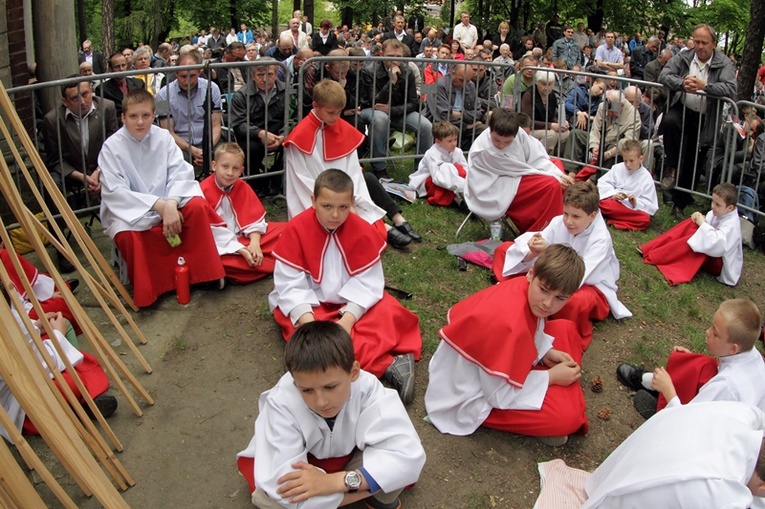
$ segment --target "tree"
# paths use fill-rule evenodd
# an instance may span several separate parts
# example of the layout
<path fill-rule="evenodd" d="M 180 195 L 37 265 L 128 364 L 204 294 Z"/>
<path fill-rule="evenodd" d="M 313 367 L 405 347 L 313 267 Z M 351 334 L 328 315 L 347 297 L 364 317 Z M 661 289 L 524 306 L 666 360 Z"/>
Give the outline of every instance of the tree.
<path fill-rule="evenodd" d="M 762 55 L 763 42 L 765 39 L 765 0 L 751 0 L 749 23 L 746 34 L 746 40 L 742 57 L 742 63 L 738 77 L 738 100 L 750 100 L 752 96 L 758 68 Z"/>
<path fill-rule="evenodd" d="M 114 51 L 115 44 L 114 37 L 114 0 L 102 0 L 102 48 L 103 54 L 107 59 Z"/>

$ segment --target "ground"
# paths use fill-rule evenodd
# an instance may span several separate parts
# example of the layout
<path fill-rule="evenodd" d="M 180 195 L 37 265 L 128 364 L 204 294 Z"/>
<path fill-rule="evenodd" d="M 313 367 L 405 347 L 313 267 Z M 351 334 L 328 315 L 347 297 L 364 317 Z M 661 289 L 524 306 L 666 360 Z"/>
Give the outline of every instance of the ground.
<path fill-rule="evenodd" d="M 539 490 L 538 462 L 562 457 L 570 466 L 592 471 L 629 434 L 644 421 L 631 406 L 631 393 L 616 382 L 615 369 L 620 361 L 629 360 L 651 366 L 665 358 L 670 346 L 676 342 L 703 352 L 703 331 L 720 300 L 737 295 L 752 297 L 762 308 L 760 281 L 765 270 L 762 253 L 748 251 L 742 284 L 734 291 L 703 275 L 689 285 L 671 289 L 654 268 L 643 265 L 634 247 L 652 237 L 670 221 L 664 206 L 650 233 L 614 233 L 616 249 L 622 262 L 621 299 L 636 315 L 619 323 L 610 318 L 597 326 L 593 342 L 584 357 L 581 383 L 587 400 L 590 428 L 587 436 L 573 436 L 565 447 L 549 448 L 533 439 L 482 429 L 467 438 L 443 435 L 422 420 L 425 415 L 423 397 L 428 378 L 427 365 L 437 343 L 437 332 L 450 305 L 488 283 L 488 271 L 472 266 L 460 273 L 453 258 L 438 248 L 454 241 L 454 232 L 466 213 L 455 210 L 439 211 L 419 203 L 404 208 L 407 216 L 424 234 L 426 241 L 403 252 L 387 251 L 384 261 L 388 283 L 414 291 L 414 298 L 403 303 L 420 314 L 425 345 L 422 361 L 416 365 L 417 395 L 408 409 L 429 457 L 419 482 L 401 497 L 405 508 L 531 508 Z M 229 286 L 223 291 L 193 288 L 191 303 L 182 307 L 168 294 L 157 304 L 134 315 L 149 343 L 138 348 L 153 367 L 153 373 L 145 374 L 123 344 L 115 347 L 156 401 L 154 406 L 143 405 L 144 416 L 136 418 L 115 389 L 110 391 L 120 399 L 121 406 L 109 422 L 125 447 L 117 456 L 137 483 L 122 494 L 131 507 L 252 508 L 246 483 L 236 469 L 236 453 L 245 448 L 252 435 L 259 393 L 271 387 L 283 372 L 283 340 L 267 308 L 267 296 L 273 286 L 270 279 L 247 286 Z M 80 288 L 77 296 L 111 342 L 119 340 L 87 288 Z M 100 507 L 95 499 L 86 499 L 61 467 L 52 463 L 53 471 L 81 508 Z M 486 237 L 489 226 L 472 221 L 460 241 Z M 603 377 L 603 392 L 590 391 L 592 377 Z M 93 235 L 106 254 L 109 244 L 98 231 Z M 37 487 L 53 507 L 56 502 L 41 482 Z M 268 206 L 274 218 L 284 214 L 280 207 Z M 597 416 L 604 407 L 611 410 L 607 421 Z M 37 450 L 45 448 L 40 439 L 31 441 Z"/>

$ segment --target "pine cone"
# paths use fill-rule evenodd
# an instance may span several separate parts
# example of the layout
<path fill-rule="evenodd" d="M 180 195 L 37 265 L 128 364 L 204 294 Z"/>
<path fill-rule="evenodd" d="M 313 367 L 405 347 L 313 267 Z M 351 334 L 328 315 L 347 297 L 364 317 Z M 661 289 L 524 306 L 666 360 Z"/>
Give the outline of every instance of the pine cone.
<path fill-rule="evenodd" d="M 607 407 L 603 407 L 598 413 L 598 418 L 602 419 L 603 420 L 609 420 L 611 415 L 611 409 Z"/>
<path fill-rule="evenodd" d="M 591 390 L 596 393 L 598 393 L 602 392 L 604 386 L 604 382 L 600 376 L 595 376 L 591 381 Z"/>

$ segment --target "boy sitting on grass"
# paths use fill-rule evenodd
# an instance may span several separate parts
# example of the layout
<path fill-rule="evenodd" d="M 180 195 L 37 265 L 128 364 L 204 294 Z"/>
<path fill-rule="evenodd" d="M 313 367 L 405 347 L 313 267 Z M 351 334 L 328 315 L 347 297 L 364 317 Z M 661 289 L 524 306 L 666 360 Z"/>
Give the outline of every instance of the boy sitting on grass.
<path fill-rule="evenodd" d="M 734 299 L 725 301 L 720 305 L 713 318 L 711 326 L 706 330 L 706 343 L 708 351 L 713 357 L 693 353 L 685 347 L 675 346 L 665 368 L 659 367 L 652 373 L 626 363 L 620 364 L 617 369 L 617 377 L 621 383 L 636 392 L 633 402 L 634 406 L 643 417 L 648 418 L 664 407 L 676 407 L 688 402 L 695 403 L 706 401 L 739 401 L 754 405 L 765 411 L 765 361 L 760 353 L 754 346 L 761 332 L 760 314 L 756 305 L 748 299 Z"/>
<path fill-rule="evenodd" d="M 560 310 L 579 287 L 586 265 L 572 247 L 556 244 L 545 250 L 525 277 L 519 277 L 487 288 L 465 299 L 450 309 L 447 325 L 440 330 L 441 342 L 429 365 L 430 378 L 425 397 L 425 404 L 430 422 L 442 433 L 469 435 L 480 426 L 537 437 L 547 445 L 557 446 L 565 444 L 570 433 L 586 432 L 588 427 L 584 397 L 578 380 L 581 374 L 582 341 L 573 322 L 566 320 L 545 320 Z"/>
<path fill-rule="evenodd" d="M 126 263 L 133 288 L 134 305 L 141 307 L 151 306 L 161 294 L 175 289 L 175 269 L 179 257 L 183 257 L 189 269 L 191 284 L 219 280 L 222 284 L 225 274 L 210 227 L 216 220 L 216 216 L 205 200 L 192 168 L 183 158 L 182 152 L 169 132 L 153 124 L 155 109 L 154 97 L 145 90 L 137 90 L 125 96 L 122 106 L 122 128 L 105 141 L 98 159 L 101 172 L 100 181 L 102 186 L 100 216 L 105 233 L 112 238 Z"/>
<path fill-rule="evenodd" d="M 217 148 L 211 165 L 213 173 L 201 182 L 201 188 L 208 203 L 220 217 L 225 224 L 213 225 L 213 232 L 228 280 L 236 284 L 247 284 L 263 278 L 273 273 L 274 265 L 272 250 L 287 223 L 267 223 L 265 209 L 252 188 L 240 178 L 244 169 L 245 153 L 237 143 L 224 143 Z"/>
<path fill-rule="evenodd" d="M 716 276 L 717 280 L 727 285 L 735 286 L 740 278 L 743 262 L 743 254 L 740 222 L 736 206 L 738 199 L 738 191 L 732 183 L 721 183 L 714 187 L 712 197 L 712 210 L 705 215 L 695 211 L 690 218 L 682 221 L 665 233 L 638 248 L 646 264 L 656 265 L 670 285 L 676 285 L 688 282 L 702 269 Z"/>
<path fill-rule="evenodd" d="M 618 229 L 629 230 L 646 230 L 650 224 L 650 219 L 659 208 L 655 184 L 650 173 L 643 165 L 644 157 L 639 142 L 635 140 L 625 140 L 621 148 L 621 154 L 623 161 L 615 165 L 604 175 L 598 180 L 597 184 L 601 199 L 600 204 L 601 213 L 608 224 Z"/>
<path fill-rule="evenodd" d="M 385 291 L 381 255 L 386 245 L 375 228 L 351 211 L 354 205 L 354 191 L 352 178 L 342 170 L 332 169 L 323 172 L 316 178 L 312 200 L 313 208 L 304 211 L 290 221 L 273 251 L 276 261 L 274 273 L 274 288 L 269 297 L 269 304 L 285 340 L 289 340 L 296 328 L 315 320 L 336 320 L 352 337 L 357 358 L 362 368 L 385 380 L 398 391 L 404 404 L 411 402 L 414 396 L 414 361 L 420 357 L 422 343 L 418 318 Z"/>
<path fill-rule="evenodd" d="M 503 281 L 510 277 L 527 272 L 540 254 L 553 244 L 564 244 L 573 247 L 584 260 L 585 272 L 579 288 L 560 311 L 553 318 L 565 318 L 576 323 L 583 340 L 582 348 L 586 350 L 593 336 L 593 320 L 599 321 L 605 319 L 611 311 L 616 319 L 628 318 L 632 314 L 617 298 L 617 281 L 620 275 L 620 265 L 614 251 L 611 236 L 599 210 L 599 197 L 597 189 L 592 182 L 577 182 L 568 188 L 564 196 L 563 214 L 555 218 L 540 232 L 528 232 L 520 236 L 513 242 L 502 243 L 495 251 L 493 271 L 498 281 Z"/>
<path fill-rule="evenodd" d="M 314 321 L 298 329 L 285 347 L 285 362 L 287 370 L 275 387 L 260 396 L 254 435 L 247 449 L 238 455 L 238 466 L 253 491 L 252 503 L 261 509 L 282 508 L 334 508 L 362 500 L 371 509 L 401 509 L 399 495 L 404 487 L 416 482 L 425 463 L 425 452 L 404 407 L 394 391 L 384 388 L 373 375 L 362 370 L 354 355 L 354 346 L 346 330 L 334 322 Z"/>
<path fill-rule="evenodd" d="M 456 149 L 458 144 L 459 128 L 450 122 L 446 121 L 438 121 L 433 124 L 432 132 L 435 144 L 424 154 L 423 158 L 419 163 L 417 171 L 409 176 L 409 186 L 415 189 L 419 197 L 427 197 L 427 201 L 430 205 L 449 206 L 458 197 L 461 202 L 464 193 L 467 162 L 461 149 Z"/>

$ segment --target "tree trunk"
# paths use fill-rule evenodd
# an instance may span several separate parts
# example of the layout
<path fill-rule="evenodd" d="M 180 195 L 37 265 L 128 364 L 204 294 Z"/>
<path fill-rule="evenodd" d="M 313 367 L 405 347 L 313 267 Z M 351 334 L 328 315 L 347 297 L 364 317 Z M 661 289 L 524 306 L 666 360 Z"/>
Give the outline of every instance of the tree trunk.
<path fill-rule="evenodd" d="M 40 82 L 58 79 L 76 73 L 78 68 L 77 51 L 71 51 L 77 44 L 76 35 L 71 29 L 75 24 L 75 0 L 32 0 L 33 18 L 33 33 L 35 40 L 35 59 L 37 63 L 37 77 Z M 44 111 L 49 111 L 60 103 L 60 93 L 58 89 L 51 88 L 40 92 Z"/>
<path fill-rule="evenodd" d="M 341 26 L 346 24 L 349 28 L 353 26 L 353 9 L 350 7 L 344 7 L 341 11 Z"/>
<path fill-rule="evenodd" d="M 104 58 L 107 59 L 114 51 L 114 0 L 102 0 L 102 49 Z"/>
<path fill-rule="evenodd" d="M 765 39 L 765 0 L 751 0 L 750 21 L 747 31 L 742 58 L 742 64 L 738 76 L 738 100 L 750 100 L 752 96 L 755 82 L 760 61 L 763 43 Z"/>
<path fill-rule="evenodd" d="M 272 0 L 272 11 L 271 30 L 272 32 L 271 37 L 273 41 L 276 41 L 279 35 L 279 21 L 278 4 L 278 0 Z"/>
<path fill-rule="evenodd" d="M 304 0 L 304 10 L 303 15 L 307 17 L 308 21 L 314 28 L 314 30 L 317 30 L 316 26 L 317 26 L 314 20 L 314 0 Z"/>
<path fill-rule="evenodd" d="M 87 32 L 87 21 L 85 11 L 85 0 L 76 0 L 77 10 L 77 22 L 79 34 L 79 39 L 80 47 L 78 48 L 78 52 L 81 48 L 81 43 L 87 39 L 88 39 Z"/>
<path fill-rule="evenodd" d="M 587 15 L 588 27 L 592 29 L 595 33 L 599 32 L 602 26 L 604 15 L 604 0 L 597 0 L 596 4 L 595 11 Z"/>
<path fill-rule="evenodd" d="M 301 0 L 293 0 L 293 12 L 296 10 L 301 10 Z M 291 19 L 291 16 L 290 17 Z"/>

